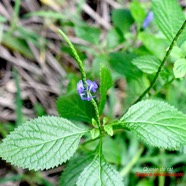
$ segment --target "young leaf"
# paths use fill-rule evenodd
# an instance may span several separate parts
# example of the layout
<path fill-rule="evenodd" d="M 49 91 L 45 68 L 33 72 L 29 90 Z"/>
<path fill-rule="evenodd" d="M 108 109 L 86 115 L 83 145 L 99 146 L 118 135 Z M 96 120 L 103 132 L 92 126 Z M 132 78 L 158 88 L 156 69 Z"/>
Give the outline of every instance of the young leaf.
<path fill-rule="evenodd" d="M 185 19 L 182 11 L 180 6 L 179 5 L 177 0 L 153 0 L 152 6 L 155 20 L 159 28 L 167 38 L 170 42 L 171 42 L 182 25 Z"/>
<path fill-rule="evenodd" d="M 146 100 L 137 103 L 131 107 L 128 111 L 121 119 L 122 122 L 125 122 L 126 127 L 127 127 L 146 143 L 153 146 L 160 147 L 168 149 L 176 150 L 180 148 L 184 144 L 186 144 L 186 116 L 173 107 L 166 103 L 161 101 L 155 100 Z"/>
<path fill-rule="evenodd" d="M 92 119 L 92 124 L 96 129 L 98 126 L 98 125 L 97 121 L 93 118 Z"/>
<path fill-rule="evenodd" d="M 110 72 L 108 68 L 104 67 L 101 67 L 100 76 L 101 81 L 100 82 L 100 99 L 99 108 L 99 112 L 102 113 L 106 102 L 106 96 L 108 89 L 112 87 L 113 82 L 112 81 L 112 77 Z"/>
<path fill-rule="evenodd" d="M 79 177 L 77 182 L 77 186 L 104 186 L 123 186 L 122 179 L 118 172 L 110 165 L 107 163 L 103 156 L 101 156 L 97 155 L 94 159 L 84 170 Z"/>
<path fill-rule="evenodd" d="M 154 56 L 150 55 L 147 55 L 143 56 L 136 58 L 131 62 L 139 68 L 139 69 L 148 74 L 153 74 L 157 72 L 161 62 L 159 59 Z"/>
<path fill-rule="evenodd" d="M 99 137 L 100 133 L 100 130 L 97 128 L 95 128 L 90 131 L 90 132 L 92 139 L 94 139 L 98 137 Z"/>
<path fill-rule="evenodd" d="M 113 136 L 114 132 L 112 126 L 113 125 L 105 125 L 103 126 L 104 130 L 105 132 L 106 130 L 107 134 L 109 134 L 111 136 Z"/>
<path fill-rule="evenodd" d="M 71 158 L 75 152 L 78 146 L 81 136 L 86 132 L 85 130 L 75 126 L 74 124 L 67 120 L 62 118 L 51 116 L 46 116 L 44 117 L 40 117 L 36 119 L 27 122 L 21 126 L 19 126 L 16 130 L 12 132 L 4 139 L 2 144 L 0 144 L 0 156 L 5 160 L 17 166 L 30 169 L 39 170 L 49 169 L 59 165 Z"/>
<path fill-rule="evenodd" d="M 56 104 L 58 113 L 59 113 L 61 117 L 74 120 L 82 121 L 86 122 L 91 123 L 93 117 L 94 119 L 95 115 L 95 112 L 93 107 L 91 103 L 87 101 L 83 101 L 81 100 L 79 95 L 75 93 L 73 94 L 67 95 L 59 97 Z"/>
<path fill-rule="evenodd" d="M 181 78 L 185 76 L 186 74 L 186 59 L 184 58 L 180 58 L 182 59 L 178 59 L 174 64 L 173 71 L 176 78 Z"/>
<path fill-rule="evenodd" d="M 93 158 L 93 154 L 90 154 L 86 155 L 78 156 L 74 158 L 72 158 L 62 174 L 60 178 L 60 182 L 59 185 L 62 186 L 76 186 L 76 183 L 80 174 L 84 169 L 86 167 L 90 164 L 94 157 Z"/>
<path fill-rule="evenodd" d="M 105 117 L 103 119 L 103 125 L 105 125 L 109 120 L 109 118 Z"/>

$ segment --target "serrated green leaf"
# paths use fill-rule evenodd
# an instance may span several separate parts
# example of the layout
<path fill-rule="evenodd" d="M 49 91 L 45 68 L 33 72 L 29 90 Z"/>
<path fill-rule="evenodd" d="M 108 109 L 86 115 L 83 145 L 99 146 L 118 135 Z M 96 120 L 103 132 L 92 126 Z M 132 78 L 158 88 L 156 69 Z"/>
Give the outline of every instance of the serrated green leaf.
<path fill-rule="evenodd" d="M 102 113 L 106 102 L 106 97 L 108 89 L 112 87 L 113 81 L 112 83 L 112 78 L 111 73 L 108 68 L 103 66 L 102 68 L 101 66 L 100 75 L 100 97 L 99 108 L 99 112 Z"/>
<path fill-rule="evenodd" d="M 131 107 L 128 111 L 121 119 L 121 121 L 126 123 L 125 125 L 140 138 L 145 142 L 150 145 L 163 148 L 175 150 L 179 149 L 184 144 L 186 144 L 186 116 L 173 107 L 166 103 L 161 101 L 155 100 L 146 100 L 137 103 Z"/>
<path fill-rule="evenodd" d="M 87 101 L 82 101 L 80 97 L 77 93 L 74 93 L 72 94 L 59 97 L 56 104 L 57 108 L 57 110 L 60 116 L 65 118 L 75 120 L 82 121 L 86 122 L 91 123 L 93 117 L 94 119 L 95 115 L 95 112 L 93 107 L 91 103 Z"/>
<path fill-rule="evenodd" d="M 110 165 L 107 163 L 103 156 L 96 156 L 94 160 L 86 167 L 79 177 L 77 182 L 77 186 L 124 186 L 123 182 L 122 184 L 122 179 L 118 172 Z"/>
<path fill-rule="evenodd" d="M 139 68 L 139 69 L 148 74 L 153 74 L 157 72 L 161 62 L 159 59 L 154 56 L 150 55 L 146 55 L 144 56 L 143 56 L 136 58 L 133 60 L 132 61 L 133 64 Z"/>
<path fill-rule="evenodd" d="M 178 59 L 174 64 L 173 71 L 176 78 L 181 78 L 185 76 L 186 74 L 186 59 L 184 58 L 180 58 L 182 59 Z"/>
<path fill-rule="evenodd" d="M 104 129 L 107 133 L 108 134 L 111 136 L 113 136 L 114 132 L 112 126 L 113 125 L 107 125 L 103 126 Z"/>
<path fill-rule="evenodd" d="M 182 25 L 185 20 L 184 15 L 179 5 L 177 0 L 153 0 L 152 6 L 155 20 L 159 28 L 167 38 L 170 42 L 171 42 Z"/>
<path fill-rule="evenodd" d="M 47 116 L 43 117 L 40 117 L 36 119 L 27 122 L 21 126 L 19 126 L 16 130 L 12 132 L 4 139 L 2 144 L 0 144 L 0 156 L 5 160 L 10 163 L 20 167 L 29 169 L 40 170 L 49 169 L 59 165 L 71 158 L 75 152 L 78 146 L 81 137 L 86 131 L 76 126 L 68 120 L 62 118 L 51 116 Z"/>
<path fill-rule="evenodd" d="M 65 169 L 60 178 L 60 181 L 59 186 L 76 186 L 76 182 L 77 182 L 79 176 L 84 169 L 86 167 L 90 164 L 94 157 L 93 158 L 93 154 L 87 154 L 89 155 L 84 155 L 78 156 L 74 158 L 72 158 Z"/>
<path fill-rule="evenodd" d="M 100 130 L 97 128 L 95 128 L 90 131 L 92 139 L 96 139 L 95 138 L 99 137 L 100 133 Z"/>

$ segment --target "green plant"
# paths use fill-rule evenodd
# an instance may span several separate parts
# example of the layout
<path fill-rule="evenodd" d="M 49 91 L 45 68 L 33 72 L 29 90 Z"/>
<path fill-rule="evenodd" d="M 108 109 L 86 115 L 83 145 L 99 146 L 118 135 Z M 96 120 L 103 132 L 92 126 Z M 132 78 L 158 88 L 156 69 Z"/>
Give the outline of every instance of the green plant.
<path fill-rule="evenodd" d="M 181 10 L 176 1 L 161 0 L 153 0 L 153 9 L 154 15 L 160 29 L 164 33 L 167 42 L 169 46 L 164 58 L 147 43 L 147 48 L 154 51 L 147 55 L 137 56 L 120 53 L 114 53 L 110 54 L 111 61 L 110 65 L 116 71 L 120 73 L 124 73 L 127 78 L 128 82 L 132 84 L 136 79 L 142 76 L 141 72 L 152 75 L 149 79 L 151 80 L 149 84 L 143 91 L 126 111 L 121 118 L 110 121 L 109 118 L 104 116 L 103 113 L 106 102 L 107 91 L 113 86 L 112 76 L 110 70 L 104 65 L 100 65 L 100 85 L 99 89 L 100 97 L 99 102 L 96 96 L 97 84 L 87 79 L 83 64 L 73 45 L 65 34 L 60 29 L 59 32 L 68 44 L 78 64 L 81 75 L 81 79 L 77 85 L 77 89 L 78 93 L 71 91 L 68 95 L 60 97 L 57 102 L 57 111 L 61 117 L 48 116 L 44 116 L 27 122 L 20 126 L 3 140 L 3 142 L 0 146 L 0 156 L 7 161 L 15 165 L 32 170 L 41 170 L 53 168 L 69 160 L 75 153 L 78 147 L 82 154 L 73 158 L 69 165 L 63 173 L 60 181 L 60 185 L 76 185 L 80 186 L 95 185 L 104 185 L 108 186 L 121 185 L 125 185 L 123 178 L 130 170 L 133 165 L 139 158 L 145 148 L 141 147 L 131 163 L 119 173 L 116 168 L 110 165 L 104 156 L 104 148 L 103 143 L 105 136 L 112 136 L 124 129 L 132 132 L 147 144 L 156 147 L 171 150 L 181 150 L 186 144 L 186 115 L 164 101 L 153 99 L 141 100 L 152 93 L 150 91 L 154 88 L 159 77 L 164 77 L 162 73 L 166 73 L 165 64 L 169 58 L 172 51 L 176 43 L 181 48 L 184 43 L 183 35 L 185 35 L 185 30 L 186 22 Z M 121 39 L 126 39 L 125 33 L 127 28 L 120 27 L 120 21 L 116 17 L 122 13 L 121 10 L 114 14 L 115 24 L 125 37 Z M 183 65 L 185 60 L 175 64 L 174 71 L 175 77 L 182 77 L 185 75 L 185 68 L 181 68 L 184 72 L 179 76 L 178 67 Z M 131 62 L 123 66 L 114 62 L 124 57 Z M 91 152 L 85 150 L 88 143 L 94 144 L 97 147 Z M 149 37 L 139 32 L 138 36 L 145 44 Z M 140 28 L 143 22 L 138 17 L 134 17 Z M 91 126 L 84 125 L 76 123 L 77 121 L 89 123 Z M 173 15 L 179 16 L 179 21 L 175 23 Z M 133 19 L 125 12 L 132 23 Z M 135 4 L 131 7 L 138 6 L 140 4 Z M 82 138 L 82 142 L 79 147 L 79 144 Z M 173 14 L 171 19 L 169 14 Z M 173 74 L 170 73 L 168 79 Z M 160 40 L 153 39 L 155 42 Z M 117 165 L 117 159 L 114 163 Z M 154 89 L 158 91 L 158 88 Z"/>

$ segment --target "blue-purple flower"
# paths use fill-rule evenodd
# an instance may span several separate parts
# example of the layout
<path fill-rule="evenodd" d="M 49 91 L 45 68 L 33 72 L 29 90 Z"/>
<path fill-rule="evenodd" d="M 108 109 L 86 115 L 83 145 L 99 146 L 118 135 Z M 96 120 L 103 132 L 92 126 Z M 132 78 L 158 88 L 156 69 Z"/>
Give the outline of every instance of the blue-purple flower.
<path fill-rule="evenodd" d="M 98 87 L 98 86 L 96 82 L 92 82 L 91 80 L 86 80 L 86 83 L 87 87 L 84 87 L 83 82 L 81 79 L 77 84 L 77 89 L 78 93 L 83 101 L 84 100 L 90 101 L 94 96 L 91 96 L 92 91 L 94 93 L 95 93 Z"/>
<path fill-rule="evenodd" d="M 152 11 L 150 11 L 146 17 L 143 23 L 143 27 L 144 29 L 147 28 L 151 21 L 153 20 L 154 16 Z"/>

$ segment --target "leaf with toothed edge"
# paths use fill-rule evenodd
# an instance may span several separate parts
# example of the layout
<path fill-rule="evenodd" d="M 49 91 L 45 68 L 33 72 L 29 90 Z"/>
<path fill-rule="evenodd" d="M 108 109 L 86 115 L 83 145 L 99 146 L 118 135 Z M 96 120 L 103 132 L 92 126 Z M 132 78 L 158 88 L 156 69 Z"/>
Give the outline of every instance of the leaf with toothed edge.
<path fill-rule="evenodd" d="M 172 41 L 178 31 L 182 25 L 185 20 L 184 14 L 177 0 L 153 0 L 152 3 L 152 7 L 154 15 L 155 22 L 156 22 L 159 28 L 167 38 L 170 41 Z"/>
<path fill-rule="evenodd" d="M 94 119 L 95 117 L 95 113 L 94 108 L 90 102 L 88 101 L 82 101 L 80 97 L 77 93 L 74 93 L 63 96 L 60 96 L 57 101 L 56 104 L 57 110 L 60 116 L 64 118 L 66 118 L 70 120 L 88 122 L 86 123 L 91 123 L 93 117 Z"/>
<path fill-rule="evenodd" d="M 133 64 L 139 68 L 139 69 L 145 73 L 149 74 L 153 74 L 157 72 L 161 62 L 159 59 L 152 55 L 146 55 L 138 57 L 133 60 L 132 59 L 132 64 Z"/>
<path fill-rule="evenodd" d="M 172 106 L 162 101 L 154 100 L 145 100 L 138 103 L 130 107 L 127 113 L 120 119 L 121 123 L 127 127 L 146 143 L 153 146 L 160 147 L 172 150 L 177 150 L 183 146 L 186 142 L 186 115 L 180 112 Z"/>
<path fill-rule="evenodd" d="M 122 180 L 122 178 L 119 174 L 111 165 L 107 163 L 103 156 L 104 155 L 97 155 L 94 159 L 84 170 L 80 175 L 76 184 L 78 185 L 76 186 L 124 186 L 124 184 Z"/>
<path fill-rule="evenodd" d="M 77 149 L 80 139 L 84 133 L 88 132 L 76 126 L 71 122 L 66 119 L 58 117 L 50 116 L 43 116 L 45 117 L 40 117 L 36 119 L 28 121 L 24 124 L 16 129 L 7 136 L 0 145 L 0 157 L 10 163 L 14 165 L 19 166 L 23 168 L 27 168 L 30 170 L 40 170 L 49 169 L 59 165 L 71 158 Z"/>

